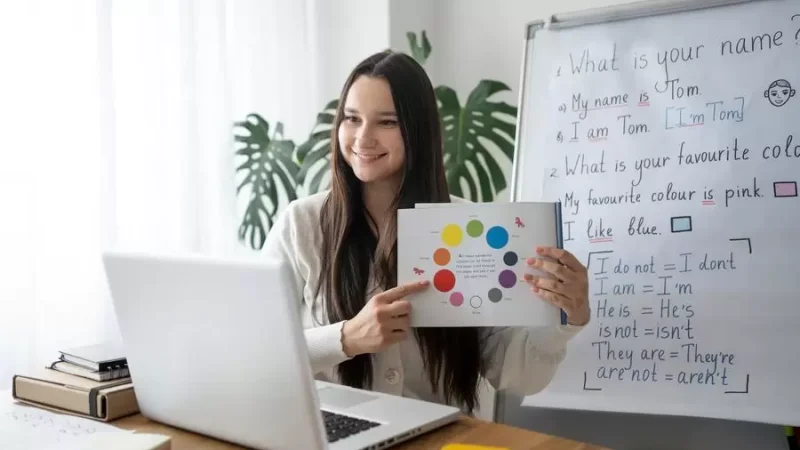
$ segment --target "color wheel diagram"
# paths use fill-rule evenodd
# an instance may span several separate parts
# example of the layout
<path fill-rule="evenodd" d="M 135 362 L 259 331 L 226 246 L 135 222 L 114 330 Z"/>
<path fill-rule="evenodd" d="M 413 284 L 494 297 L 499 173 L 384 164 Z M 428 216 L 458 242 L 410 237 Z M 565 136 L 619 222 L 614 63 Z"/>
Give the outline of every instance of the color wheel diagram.
<path fill-rule="evenodd" d="M 504 293 L 503 289 L 512 289 L 516 284 L 519 278 L 512 268 L 519 263 L 519 258 L 516 252 L 509 250 L 503 253 L 502 264 L 498 262 L 497 275 L 493 278 L 497 285 L 490 288 L 485 292 L 465 292 L 459 289 L 455 272 L 453 252 L 463 245 L 466 240 L 478 239 L 493 251 L 501 251 L 509 245 L 510 235 L 506 227 L 495 225 L 485 230 L 484 224 L 480 220 L 474 219 L 468 222 L 464 228 L 456 224 L 448 224 L 440 232 L 442 246 L 434 250 L 432 257 L 435 267 L 435 271 L 432 283 L 435 289 L 443 294 L 449 294 L 449 303 L 456 307 L 461 307 L 467 299 L 470 306 L 476 309 L 482 306 L 485 298 L 494 303 L 499 303 L 503 298 Z M 518 218 L 516 224 L 520 227 L 524 226 Z M 416 275 L 423 273 L 415 268 Z"/>

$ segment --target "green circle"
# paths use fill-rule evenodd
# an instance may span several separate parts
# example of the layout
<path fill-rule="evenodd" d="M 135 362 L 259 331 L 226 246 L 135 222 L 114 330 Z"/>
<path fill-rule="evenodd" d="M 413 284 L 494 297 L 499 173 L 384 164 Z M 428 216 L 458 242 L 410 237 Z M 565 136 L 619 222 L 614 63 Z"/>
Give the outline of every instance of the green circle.
<path fill-rule="evenodd" d="M 471 220 L 467 225 L 466 230 L 467 228 L 467 234 L 473 238 L 478 237 L 483 233 L 484 227 L 482 223 L 478 220 Z"/>

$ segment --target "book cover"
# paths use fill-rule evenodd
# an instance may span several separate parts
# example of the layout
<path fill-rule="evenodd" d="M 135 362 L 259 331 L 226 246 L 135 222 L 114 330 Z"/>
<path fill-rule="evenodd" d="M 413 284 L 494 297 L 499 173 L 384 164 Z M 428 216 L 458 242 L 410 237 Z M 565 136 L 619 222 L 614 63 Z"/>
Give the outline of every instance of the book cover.
<path fill-rule="evenodd" d="M 432 283 L 428 289 L 409 298 L 411 305 L 411 326 L 416 327 L 502 326 L 546 326 L 560 324 L 561 311 L 535 294 L 528 283 L 522 279 L 525 273 L 541 276 L 550 276 L 529 266 L 526 259 L 534 257 L 536 246 L 561 247 L 561 228 L 560 203 L 538 202 L 520 202 L 516 203 L 472 203 L 433 205 L 398 211 L 398 284 L 426 279 Z"/>
<path fill-rule="evenodd" d="M 15 400 L 43 408 L 103 421 L 109 421 L 139 412 L 131 378 L 125 378 L 113 381 L 99 382 L 45 368 L 40 368 L 21 374 L 14 375 L 12 382 L 12 396 Z"/>

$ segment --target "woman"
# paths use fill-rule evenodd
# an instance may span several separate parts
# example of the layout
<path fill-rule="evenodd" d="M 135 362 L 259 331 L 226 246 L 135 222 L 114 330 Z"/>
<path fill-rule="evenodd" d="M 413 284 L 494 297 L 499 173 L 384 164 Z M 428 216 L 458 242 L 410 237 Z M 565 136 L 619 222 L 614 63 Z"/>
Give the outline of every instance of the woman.
<path fill-rule="evenodd" d="M 369 56 L 352 71 L 344 86 L 332 130 L 332 189 L 291 202 L 273 226 L 265 243 L 266 254 L 287 259 L 293 269 L 295 283 L 303 295 L 301 310 L 313 371 L 319 379 L 442 403 L 455 404 L 470 414 L 477 405 L 477 388 L 482 377 L 496 389 L 508 389 L 522 396 L 536 393 L 548 384 L 565 354 L 566 344 L 589 320 L 587 271 L 570 253 L 552 248 L 537 249 L 541 256 L 528 264 L 554 274 L 559 280 L 525 277 L 535 292 L 567 312 L 568 324 L 550 329 L 498 328 L 409 328 L 410 305 L 404 298 L 427 288 L 427 282 L 396 286 L 396 210 L 420 203 L 463 201 L 449 195 L 444 172 L 442 135 L 433 88 L 423 68 L 407 55 L 384 52 Z M 542 301 L 532 294 L 531 301 Z"/>

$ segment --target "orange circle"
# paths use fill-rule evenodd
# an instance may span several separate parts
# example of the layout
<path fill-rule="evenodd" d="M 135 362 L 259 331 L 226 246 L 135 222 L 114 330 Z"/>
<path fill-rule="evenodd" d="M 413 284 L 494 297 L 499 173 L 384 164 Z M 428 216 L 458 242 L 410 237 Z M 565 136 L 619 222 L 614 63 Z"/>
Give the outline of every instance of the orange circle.
<path fill-rule="evenodd" d="M 438 248 L 434 253 L 433 258 L 435 263 L 442 266 L 447 265 L 450 261 L 450 253 L 447 249 L 443 248 Z"/>

